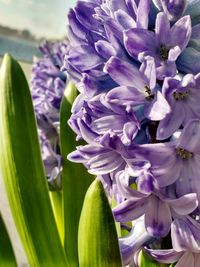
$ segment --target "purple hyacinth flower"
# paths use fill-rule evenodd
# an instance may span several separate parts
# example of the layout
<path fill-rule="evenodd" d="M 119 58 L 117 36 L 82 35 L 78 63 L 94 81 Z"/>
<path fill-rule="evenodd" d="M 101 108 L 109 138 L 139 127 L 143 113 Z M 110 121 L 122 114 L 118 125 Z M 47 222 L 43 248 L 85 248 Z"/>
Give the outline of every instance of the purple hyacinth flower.
<path fill-rule="evenodd" d="M 124 266 L 135 266 L 135 264 L 137 264 L 138 259 L 137 255 L 140 250 L 142 246 L 146 245 L 151 242 L 155 239 L 153 237 L 149 235 L 145 228 L 144 220 L 143 216 L 133 222 L 133 227 L 128 235 L 124 237 L 119 238 L 119 242 L 120 250 Z"/>
<path fill-rule="evenodd" d="M 42 141 L 42 139 L 40 136 L 40 140 L 42 152 L 42 157 L 46 172 L 46 177 L 47 175 L 49 185 L 51 190 L 60 190 L 61 188 L 61 180 L 62 164 L 62 160 L 61 156 L 57 153 L 56 153 L 52 146 L 45 137 Z"/>
<path fill-rule="evenodd" d="M 80 92 L 72 108 L 72 114 L 69 124 L 77 136 L 77 140 L 81 139 L 87 143 L 79 147 L 68 156 L 69 160 L 83 164 L 90 173 L 97 175 L 102 182 L 107 193 L 109 200 L 114 199 L 117 203 L 113 211 L 116 221 L 120 222 L 121 228 L 128 227 L 129 234 L 119 238 L 119 244 L 124 265 L 139 266 L 138 255 L 142 248 L 159 262 L 168 263 L 175 263 L 177 267 L 185 267 L 185 263 L 194 267 L 199 266 L 200 241 L 199 237 L 200 229 L 199 225 L 200 203 L 200 116 L 200 111 L 198 107 L 200 67 L 199 45 L 200 39 L 200 0 L 94 0 L 77 1 L 76 7 L 70 10 L 68 18 L 69 22 L 68 31 L 70 44 L 69 52 L 65 57 L 63 69 L 67 71 Z M 49 136 L 51 144 L 56 152 L 58 139 L 54 139 L 54 130 L 58 128 L 53 122 L 52 127 L 48 124 L 51 120 L 41 114 L 39 123 L 45 126 L 43 132 L 45 136 Z M 54 169 L 55 155 L 51 154 L 52 163 L 49 169 Z M 143 227 L 141 231 L 137 226 L 141 223 Z"/>
<path fill-rule="evenodd" d="M 59 125 L 59 112 L 61 100 L 66 86 L 67 78 L 66 74 L 60 70 L 63 64 L 64 55 L 68 52 L 68 44 L 65 40 L 61 42 L 46 42 L 39 48 L 43 54 L 43 58 L 39 59 L 35 59 L 32 69 L 31 84 L 31 92 L 33 100 L 34 108 L 36 114 L 36 118 L 38 123 L 40 140 L 42 151 L 42 156 L 46 170 L 46 174 L 51 183 L 57 184 L 53 182 L 54 178 L 59 180 L 61 169 L 61 160 L 59 152 L 59 139 L 58 135 Z M 60 185 L 57 187 L 60 188 Z"/>
<path fill-rule="evenodd" d="M 70 161 L 82 163 L 86 166 L 89 172 L 96 175 L 103 175 L 111 173 L 117 170 L 122 170 L 126 164 L 124 159 L 127 155 L 126 149 L 118 136 L 112 133 L 108 133 L 103 136 L 99 138 L 99 135 L 91 131 L 91 129 L 84 123 L 85 122 L 81 120 L 79 124 L 83 138 L 90 144 L 83 146 L 76 147 L 78 149 L 67 156 Z"/>
<path fill-rule="evenodd" d="M 157 78 L 162 80 L 167 76 L 174 76 L 177 70 L 175 62 L 181 53 L 186 47 L 189 41 L 191 34 L 191 24 L 190 17 L 188 16 L 183 17 L 180 19 L 170 28 L 170 23 L 168 19 L 166 14 L 161 12 L 157 15 L 155 28 L 155 32 L 150 31 L 145 29 L 132 29 L 124 31 L 124 40 L 125 46 L 128 52 L 133 58 L 141 61 L 145 60 L 145 56 L 152 56 L 155 60 L 157 72 Z"/>
<path fill-rule="evenodd" d="M 115 82 L 107 74 L 103 72 L 104 63 L 112 56 L 119 56 L 129 61 L 129 57 L 123 43 L 123 31 L 135 27 L 147 29 L 148 25 L 151 2 L 150 0 L 133 1 L 111 0 L 113 1 L 78 1 L 76 7 L 70 10 L 68 17 L 69 24 L 68 29 L 68 36 L 71 44 L 68 56 L 65 57 L 65 62 L 63 68 L 67 70 L 73 80 L 79 89 L 81 83 L 81 87 L 84 93 L 88 93 L 93 96 L 105 90 L 108 90 L 116 86 Z"/>
<path fill-rule="evenodd" d="M 120 86 L 111 90 L 107 95 L 108 102 L 119 104 L 117 105 L 129 105 L 133 107 L 140 105 L 144 105 L 144 116 L 149 119 L 157 121 L 157 120 L 161 120 L 170 112 L 170 108 L 167 102 L 160 92 L 156 87 L 156 71 L 154 61 L 152 57 L 148 57 L 146 62 L 140 66 L 140 70 L 133 65 L 127 62 L 115 57 L 111 57 L 109 61 L 105 64 L 105 69 L 109 74 Z"/>
<path fill-rule="evenodd" d="M 175 21 L 179 19 L 183 14 L 186 9 L 188 4 L 187 1 L 188 0 L 153 0 L 154 3 L 160 11 L 164 11 L 167 15 L 170 21 Z"/>
<path fill-rule="evenodd" d="M 200 223 L 188 216 L 173 220 L 171 232 L 172 240 L 172 244 L 173 248 L 165 250 L 159 250 L 144 248 L 156 261 L 163 263 L 173 263 L 177 262 L 174 267 L 183 267 L 187 266 L 198 267 L 200 263 L 200 241 L 199 239 Z"/>
<path fill-rule="evenodd" d="M 148 160 L 151 164 L 151 171 L 155 180 L 159 187 L 165 187 L 173 184 L 175 186 L 175 190 L 178 197 L 184 196 L 186 194 L 192 193 L 196 193 L 199 201 L 200 199 L 200 182 L 199 178 L 200 150 L 199 143 L 200 145 L 200 120 L 196 119 L 190 121 L 184 128 L 179 138 L 175 141 L 166 143 L 152 144 L 141 145 L 137 147 L 135 146 L 132 152 L 135 157 L 143 159 Z"/>
<path fill-rule="evenodd" d="M 160 190 L 154 188 L 154 179 L 150 171 L 144 170 L 136 180 L 137 187 L 137 191 L 130 188 L 130 176 L 125 172 L 121 172 L 117 177 L 117 184 L 120 192 L 125 199 L 126 200 L 122 202 L 113 209 L 114 215 L 116 220 L 122 222 L 126 222 L 134 220 L 144 215 L 145 219 L 145 226 L 147 231 L 150 236 L 158 237 L 162 237 L 166 236 L 169 232 L 174 214 L 182 215 L 181 216 L 189 214 L 196 209 L 198 204 L 197 197 L 195 193 L 187 194 L 182 197 L 178 198 L 171 199 L 160 193 Z"/>
<path fill-rule="evenodd" d="M 192 74 L 188 74 L 183 77 L 181 81 L 177 79 L 173 78 L 165 78 L 162 90 L 164 96 L 170 105 L 171 111 L 159 124 L 157 132 L 157 139 L 160 140 L 169 138 L 180 126 L 185 126 L 191 119 L 200 118 L 200 109 L 199 104 L 200 90 L 200 74 L 193 76 Z"/>
<path fill-rule="evenodd" d="M 59 109 L 64 90 L 66 86 L 66 82 L 67 78 L 65 73 L 64 73 L 59 69 L 62 67 L 64 56 L 68 52 L 68 47 L 66 42 L 45 42 L 40 48 L 41 52 L 45 54 L 42 59 L 35 59 L 32 69 L 31 84 L 31 89 L 33 100 L 34 107 L 36 114 L 40 114 L 44 115 L 53 123 L 59 120 Z"/>
<path fill-rule="evenodd" d="M 82 138 L 80 126 L 79 127 L 80 120 L 83 120 L 91 130 L 100 136 L 102 136 L 108 132 L 111 131 L 120 137 L 124 144 L 129 144 L 133 141 L 137 134 L 140 128 L 140 124 L 131 106 L 121 107 L 114 104 L 110 104 L 105 101 L 105 94 L 101 94 L 87 101 L 83 101 L 82 105 L 77 107 L 77 101 L 73 106 L 73 110 L 78 112 L 73 113 L 68 123 L 72 129 L 76 132 L 78 136 Z"/>

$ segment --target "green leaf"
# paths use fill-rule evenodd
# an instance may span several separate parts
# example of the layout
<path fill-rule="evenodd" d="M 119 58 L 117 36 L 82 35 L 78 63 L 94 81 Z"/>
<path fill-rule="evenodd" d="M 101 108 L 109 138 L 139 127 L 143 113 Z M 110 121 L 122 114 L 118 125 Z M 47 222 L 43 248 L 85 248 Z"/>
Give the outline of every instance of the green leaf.
<path fill-rule="evenodd" d="M 10 239 L 7 232 L 5 225 L 2 218 L 1 213 L 0 215 L 0 266 L 9 267 L 17 267 L 17 265 L 15 257 L 11 243 Z"/>
<path fill-rule="evenodd" d="M 81 164 L 77 164 L 67 161 L 67 154 L 68 154 L 76 149 L 76 136 L 70 128 L 67 123 L 67 122 L 71 115 L 71 108 L 74 101 L 77 95 L 77 91 L 75 87 L 72 83 L 69 83 L 65 91 L 61 106 L 60 121 L 60 132 L 61 152 L 63 160 L 62 183 L 63 194 L 64 234 L 64 243 L 65 249 L 69 263 L 70 267 L 79 267 L 78 260 L 78 227 L 79 219 L 82 207 L 85 194 L 89 186 L 94 179 L 87 171 L 85 167 Z"/>
<path fill-rule="evenodd" d="M 42 162 L 33 108 L 32 101 L 28 85 L 22 70 L 18 63 L 8 55 L 5 55 L 3 61 L 0 71 L 0 145 L 1 149 L 0 158 L 0 169 L 5 185 L 14 220 L 26 252 L 30 266 L 46 266 L 50 267 L 57 266 L 61 267 L 66 265 L 66 258 L 58 232 L 55 221 L 50 201 L 47 183 Z"/>
<path fill-rule="evenodd" d="M 53 209 L 54 214 L 57 226 L 60 236 L 62 243 L 64 242 L 64 233 L 63 218 L 63 214 L 62 191 L 50 191 L 49 193 L 52 207 Z"/>
<path fill-rule="evenodd" d="M 120 253 L 119 248 L 117 233 L 114 220 L 111 209 L 110 207 L 101 182 L 99 180 L 95 180 L 89 188 L 86 194 L 80 220 L 78 238 L 78 243 L 79 259 L 80 267 L 120 267 L 122 266 Z"/>

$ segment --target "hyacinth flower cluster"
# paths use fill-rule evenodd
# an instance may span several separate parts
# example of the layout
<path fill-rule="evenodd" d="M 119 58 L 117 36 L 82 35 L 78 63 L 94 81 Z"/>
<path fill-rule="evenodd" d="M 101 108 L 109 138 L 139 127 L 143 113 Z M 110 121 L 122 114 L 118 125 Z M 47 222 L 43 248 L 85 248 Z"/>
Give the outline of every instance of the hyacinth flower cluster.
<path fill-rule="evenodd" d="M 200 94 L 200 49 L 199 45 L 200 35 L 200 1 L 196 0 L 185 1 L 181 0 L 131 0 L 91 0 L 86 1 L 78 1 L 74 9 L 70 10 L 68 16 L 68 26 L 69 50 L 64 59 L 63 69 L 67 71 L 80 92 L 74 103 L 69 124 L 77 135 L 77 140 L 83 140 L 88 144 L 79 146 L 77 150 L 68 155 L 69 160 L 84 164 L 88 171 L 98 177 L 102 182 L 109 198 L 115 199 L 117 203 L 113 210 L 115 220 L 120 223 L 122 229 L 128 230 L 128 234 L 119 238 L 120 248 L 124 266 L 138 266 L 138 253 L 143 249 L 158 262 L 169 264 L 174 263 L 176 267 L 183 267 L 188 266 L 195 267 L 200 266 L 200 155 L 200 110 L 199 106 Z"/>
<path fill-rule="evenodd" d="M 68 45 L 67 41 L 45 41 L 39 48 L 42 54 L 42 58 L 35 58 L 32 68 L 31 86 L 31 90 L 35 112 L 37 120 L 42 152 L 42 156 L 49 184 L 52 189 L 59 189 L 61 186 L 60 178 L 62 167 L 59 144 L 59 112 L 61 101 L 67 81 L 67 77 L 66 73 L 62 72 L 61 68 L 63 64 L 64 56 L 68 51 Z"/>

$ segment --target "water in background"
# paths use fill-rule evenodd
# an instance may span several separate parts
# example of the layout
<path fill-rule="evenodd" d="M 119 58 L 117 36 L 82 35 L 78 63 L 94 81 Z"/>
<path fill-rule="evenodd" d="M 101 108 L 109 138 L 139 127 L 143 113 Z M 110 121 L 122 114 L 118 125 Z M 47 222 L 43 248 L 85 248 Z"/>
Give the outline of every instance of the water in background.
<path fill-rule="evenodd" d="M 32 41 L 27 41 L 22 39 L 18 39 L 14 37 L 2 36 L 0 36 L 0 56 L 2 56 L 6 53 L 7 53 L 11 54 L 14 58 L 20 61 L 28 62 L 32 62 L 33 57 L 35 56 L 40 57 L 41 55 L 39 49 L 38 51 L 38 47 L 37 43 L 31 42 Z"/>

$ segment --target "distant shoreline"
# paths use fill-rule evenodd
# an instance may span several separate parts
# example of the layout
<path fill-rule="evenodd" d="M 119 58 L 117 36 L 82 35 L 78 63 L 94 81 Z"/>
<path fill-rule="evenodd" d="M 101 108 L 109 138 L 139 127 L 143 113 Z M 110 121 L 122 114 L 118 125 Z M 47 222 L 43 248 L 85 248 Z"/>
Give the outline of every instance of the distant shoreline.
<path fill-rule="evenodd" d="M 39 44 L 29 41 L 13 37 L 14 36 L 2 36 L 0 33 L 0 55 L 2 56 L 6 53 L 8 53 L 12 55 L 16 59 L 25 63 L 30 63 L 33 61 L 33 57 L 36 56 L 37 57 L 41 57 L 41 54 L 38 48 L 38 46 Z"/>
<path fill-rule="evenodd" d="M 20 30 L 11 28 L 7 26 L 1 25 L 0 26 L 0 35 L 2 35 L 6 37 L 10 37 L 11 36 L 15 38 L 21 39 L 23 40 L 37 43 L 41 41 L 43 39 L 41 38 L 39 39 L 34 36 L 28 29 Z"/>

